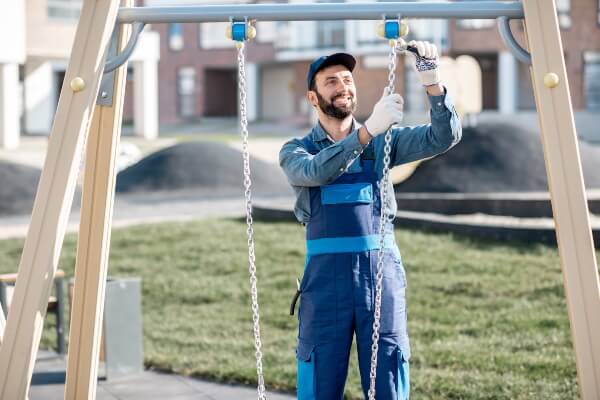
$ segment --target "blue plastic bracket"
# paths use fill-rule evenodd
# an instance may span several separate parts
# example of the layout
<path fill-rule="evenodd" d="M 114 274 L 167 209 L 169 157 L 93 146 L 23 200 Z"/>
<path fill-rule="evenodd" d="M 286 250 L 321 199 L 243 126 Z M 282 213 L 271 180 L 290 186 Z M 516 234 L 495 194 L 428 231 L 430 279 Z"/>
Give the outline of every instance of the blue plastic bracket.
<path fill-rule="evenodd" d="M 233 22 L 232 25 L 232 39 L 241 42 L 245 41 L 247 39 L 246 24 L 245 22 Z"/>
<path fill-rule="evenodd" d="M 395 20 L 386 20 L 385 23 L 385 37 L 388 39 L 397 39 L 400 35 L 400 22 L 398 18 L 398 20 L 394 19 Z"/>

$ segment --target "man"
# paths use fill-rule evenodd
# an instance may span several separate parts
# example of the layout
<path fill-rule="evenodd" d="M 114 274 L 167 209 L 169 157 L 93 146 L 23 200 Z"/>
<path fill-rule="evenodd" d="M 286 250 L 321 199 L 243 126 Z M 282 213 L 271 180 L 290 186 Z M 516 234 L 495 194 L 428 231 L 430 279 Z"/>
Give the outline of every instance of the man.
<path fill-rule="evenodd" d="M 350 54 L 337 53 L 316 59 L 310 66 L 307 77 L 307 99 L 318 112 L 319 122 L 306 137 L 286 142 L 280 152 L 280 164 L 296 194 L 295 215 L 306 227 L 307 259 L 300 288 L 299 331 L 297 354 L 297 370 L 298 400 L 342 400 L 352 340 L 356 333 L 362 387 L 366 398 L 370 380 L 371 346 L 376 273 L 379 242 L 379 220 L 381 211 L 379 181 L 382 177 L 384 152 L 384 133 L 393 125 L 402 122 L 403 100 L 399 94 L 385 95 L 376 103 L 370 116 L 362 126 L 353 117 L 357 95 L 352 73 L 356 62 Z M 394 237 L 393 226 L 388 222 L 386 226 L 382 300 L 376 388 L 377 400 L 408 399 L 409 387 L 408 363 L 410 351 L 407 329 L 405 298 L 406 276 Z M 410 42 L 418 53 L 413 56 L 417 70 L 431 103 L 431 124 L 413 127 L 392 128 L 390 167 L 440 154 L 455 145 L 461 139 L 461 125 L 453 106 L 439 80 L 437 48 L 428 42 Z M 385 212 L 395 214 L 397 208 L 392 183 L 387 186 Z"/>

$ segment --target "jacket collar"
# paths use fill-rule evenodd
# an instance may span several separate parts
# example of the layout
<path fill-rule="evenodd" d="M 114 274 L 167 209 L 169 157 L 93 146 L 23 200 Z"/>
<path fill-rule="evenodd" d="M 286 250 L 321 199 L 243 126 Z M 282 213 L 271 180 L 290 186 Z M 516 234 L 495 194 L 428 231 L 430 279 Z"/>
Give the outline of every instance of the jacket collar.
<path fill-rule="evenodd" d="M 318 142 L 328 140 L 328 134 L 322 126 L 319 121 L 313 128 L 311 134 L 313 142 Z M 354 131 L 359 129 L 362 125 L 353 117 L 352 125 L 350 131 L 349 135 L 355 132 Z"/>

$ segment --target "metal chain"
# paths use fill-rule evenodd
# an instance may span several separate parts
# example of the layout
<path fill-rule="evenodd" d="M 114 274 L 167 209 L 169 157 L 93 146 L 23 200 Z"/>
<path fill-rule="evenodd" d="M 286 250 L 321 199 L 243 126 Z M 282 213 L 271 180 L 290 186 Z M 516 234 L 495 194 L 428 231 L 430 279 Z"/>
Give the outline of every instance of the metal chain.
<path fill-rule="evenodd" d="M 258 381 L 257 389 L 259 400 L 266 400 L 262 361 L 261 340 L 260 333 L 258 296 L 255 257 L 254 235 L 252 211 L 251 188 L 248 141 L 248 126 L 246 101 L 247 97 L 246 92 L 246 84 L 244 42 L 238 43 L 238 52 L 237 56 L 238 64 L 238 77 L 239 105 L 241 132 L 243 143 L 243 169 L 244 179 L 247 233 L 248 255 L 251 291 L 251 295 L 253 319 L 253 326 L 255 346 L 256 366 Z"/>
<path fill-rule="evenodd" d="M 391 147 L 391 128 L 385 134 L 384 156 L 383 165 L 383 175 L 379 185 L 381 202 L 380 207 L 379 236 L 380 234 L 376 277 L 374 315 L 372 338 L 370 377 L 370 386 L 368 392 L 368 400 L 375 400 L 376 373 L 378 358 L 378 346 L 380 325 L 382 290 L 383 266 L 385 247 L 385 230 L 387 223 L 393 221 L 394 217 L 393 213 L 386 213 L 387 197 L 387 190 L 389 183 L 389 170 Z M 387 95 L 394 93 L 394 89 L 396 62 L 396 46 L 390 46 L 388 69 L 388 86 L 384 89 Z"/>

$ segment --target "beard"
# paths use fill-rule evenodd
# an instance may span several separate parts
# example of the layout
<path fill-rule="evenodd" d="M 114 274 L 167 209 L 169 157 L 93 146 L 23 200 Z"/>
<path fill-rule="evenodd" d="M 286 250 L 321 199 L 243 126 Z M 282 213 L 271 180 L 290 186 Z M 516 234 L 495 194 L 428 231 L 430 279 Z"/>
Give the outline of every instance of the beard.
<path fill-rule="evenodd" d="M 354 96 L 351 96 L 350 100 L 346 106 L 339 107 L 334 104 L 335 100 L 340 97 L 344 97 L 341 95 L 335 96 L 330 100 L 332 101 L 328 101 L 315 89 L 316 96 L 317 94 L 319 108 L 327 115 L 340 120 L 344 120 L 356 110 L 357 104 Z"/>

